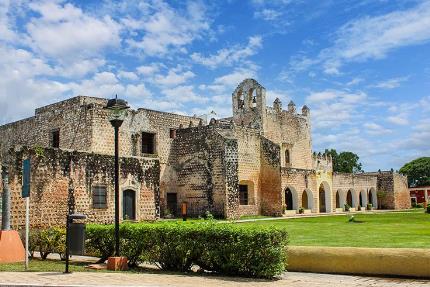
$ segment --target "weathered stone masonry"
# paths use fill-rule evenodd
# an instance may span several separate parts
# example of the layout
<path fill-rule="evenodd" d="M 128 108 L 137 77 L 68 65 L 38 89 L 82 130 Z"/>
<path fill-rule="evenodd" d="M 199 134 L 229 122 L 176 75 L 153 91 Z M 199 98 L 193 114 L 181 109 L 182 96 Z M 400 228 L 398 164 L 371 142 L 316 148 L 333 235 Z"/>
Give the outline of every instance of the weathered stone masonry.
<path fill-rule="evenodd" d="M 12 193 L 12 222 L 14 226 L 22 226 L 24 222 L 24 201 L 21 197 L 22 167 L 22 159 L 30 159 L 31 165 L 31 226 L 44 226 L 61 225 L 65 223 L 65 217 L 67 210 L 68 189 L 71 184 L 74 188 L 76 211 L 87 215 L 89 222 L 113 223 L 114 195 L 113 187 L 114 173 L 112 156 L 90 153 L 46 148 L 30 149 L 25 148 L 16 151 L 11 150 L 9 156 L 9 180 Z M 132 190 L 136 193 L 137 208 L 136 213 L 136 220 L 153 220 L 159 217 L 160 209 L 158 204 L 159 200 L 159 160 L 150 158 L 120 158 L 120 181 L 121 191 Z M 104 186 L 107 192 L 106 207 L 102 208 L 93 208 L 93 199 L 91 195 L 95 186 Z M 122 214 L 122 204 L 120 204 L 120 214 Z"/>
<path fill-rule="evenodd" d="M 303 209 L 305 213 L 314 212 L 334 212 L 343 210 L 345 204 L 364 210 L 371 204 L 373 208 L 408 208 L 410 204 L 405 177 L 399 174 L 387 172 L 356 174 L 333 173 L 331 160 L 329 156 L 312 152 L 311 124 L 311 111 L 304 105 L 298 112 L 294 103 L 290 102 L 284 111 L 280 100 L 276 99 L 271 107 L 266 105 L 265 88 L 253 79 L 245 79 L 232 94 L 233 117 L 224 119 L 212 119 L 208 124 L 203 118 L 179 115 L 144 109 L 130 110 L 120 130 L 121 182 L 121 209 L 125 210 L 124 219 L 132 217 L 136 220 L 155 219 L 170 213 L 179 215 L 181 204 L 186 202 L 189 215 L 196 216 L 203 215 L 208 211 L 219 217 L 237 218 L 243 215 L 273 215 L 294 214 Z M 113 162 L 114 134 L 105 107 L 107 99 L 80 96 L 36 109 L 35 116 L 0 127 L 0 153 L 3 163 L 10 161 L 11 186 L 13 193 L 13 224 L 22 225 L 24 208 L 20 193 L 20 166 L 22 158 L 29 156 L 32 160 L 32 208 L 34 225 L 49 224 L 62 224 L 67 200 L 67 187 L 72 183 L 75 189 L 77 209 L 88 215 L 90 222 L 113 222 Z M 98 208 L 92 201 L 104 196 L 106 192 L 106 206 Z"/>

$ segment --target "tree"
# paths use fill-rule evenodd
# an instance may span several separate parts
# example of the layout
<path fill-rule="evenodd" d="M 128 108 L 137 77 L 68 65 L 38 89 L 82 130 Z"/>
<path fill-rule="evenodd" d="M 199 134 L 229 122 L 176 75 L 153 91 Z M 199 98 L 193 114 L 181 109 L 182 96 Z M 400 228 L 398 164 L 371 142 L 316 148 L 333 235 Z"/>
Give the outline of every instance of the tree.
<path fill-rule="evenodd" d="M 430 157 L 420 157 L 406 164 L 400 169 L 400 173 L 404 174 L 408 176 L 408 180 L 409 186 L 415 187 L 416 186 L 423 186 L 430 185 Z"/>
<path fill-rule="evenodd" d="M 339 155 L 335 149 L 329 149 L 331 150 L 326 149 L 324 154 L 331 155 L 333 164 L 333 171 L 335 172 L 356 173 L 362 171 L 362 165 L 359 161 L 359 157 L 357 154 L 348 151 L 340 152 Z"/>

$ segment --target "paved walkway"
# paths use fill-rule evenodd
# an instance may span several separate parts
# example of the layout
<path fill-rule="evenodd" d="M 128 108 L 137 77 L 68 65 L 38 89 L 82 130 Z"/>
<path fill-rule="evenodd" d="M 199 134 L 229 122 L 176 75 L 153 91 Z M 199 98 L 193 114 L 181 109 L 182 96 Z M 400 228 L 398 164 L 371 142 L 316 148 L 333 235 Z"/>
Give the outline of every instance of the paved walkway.
<path fill-rule="evenodd" d="M 410 287 L 420 286 L 418 287 L 430 286 L 430 281 L 408 279 L 364 277 L 356 276 L 290 272 L 286 273 L 278 280 L 272 281 L 243 278 L 225 277 L 193 275 L 177 275 L 156 273 L 142 273 L 138 274 L 90 272 L 77 272 L 69 274 L 56 273 L 21 272 L 0 272 L 0 286 L 133 286 L 170 287 L 174 286 L 181 287 L 216 287 L 220 286 L 231 287 L 280 287 L 284 286 L 293 287 L 322 287 L 324 286 L 335 287 L 369 286 L 374 287 L 405 286 Z"/>

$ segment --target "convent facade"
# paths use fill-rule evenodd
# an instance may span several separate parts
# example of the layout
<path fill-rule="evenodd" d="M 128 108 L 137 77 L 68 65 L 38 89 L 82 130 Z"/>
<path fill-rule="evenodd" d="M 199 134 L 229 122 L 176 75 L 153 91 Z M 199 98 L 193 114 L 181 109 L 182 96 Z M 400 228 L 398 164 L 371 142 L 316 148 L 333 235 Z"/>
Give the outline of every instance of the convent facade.
<path fill-rule="evenodd" d="M 199 216 L 208 211 L 217 216 L 227 218 L 238 218 L 244 215 L 268 215 L 279 216 L 299 213 L 329 213 L 343 211 L 346 203 L 353 209 L 379 208 L 392 209 L 410 208 L 410 202 L 406 177 L 393 172 L 381 172 L 352 174 L 336 173 L 332 172 L 332 159 L 328 156 L 312 152 L 310 109 L 304 105 L 298 112 L 294 103 L 290 102 L 285 111 L 280 100 L 276 98 L 272 107 L 266 106 L 266 89 L 253 79 L 247 79 L 240 83 L 232 95 L 233 117 L 218 120 L 212 119 L 208 124 L 204 118 L 186 116 L 144 109 L 130 110 L 120 130 L 120 212 L 122 219 L 139 220 L 153 220 L 171 213 L 179 215 L 181 204 L 186 203 L 189 216 Z M 32 224 L 37 226 L 63 224 L 67 208 L 67 199 L 70 188 L 74 190 L 76 209 L 88 216 L 89 221 L 106 223 L 112 222 L 114 209 L 113 170 L 114 134 L 105 109 L 106 99 L 80 96 L 36 109 L 35 116 L 0 127 L 0 151 L 3 163 L 7 164 L 9 172 L 9 183 L 12 193 L 12 224 L 23 225 L 24 202 L 21 198 L 22 164 L 23 159 L 29 158 L 31 162 L 31 200 Z"/>

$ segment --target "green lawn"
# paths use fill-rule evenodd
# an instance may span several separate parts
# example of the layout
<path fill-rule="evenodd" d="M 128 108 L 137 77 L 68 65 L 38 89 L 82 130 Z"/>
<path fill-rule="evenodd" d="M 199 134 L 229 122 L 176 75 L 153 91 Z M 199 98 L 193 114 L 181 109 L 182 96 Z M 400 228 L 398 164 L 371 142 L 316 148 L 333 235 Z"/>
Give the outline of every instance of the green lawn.
<path fill-rule="evenodd" d="M 29 260 L 29 271 L 36 272 L 65 272 L 65 261 L 55 260 L 45 260 L 43 261 L 36 258 Z M 10 272 L 25 271 L 24 263 L 11 263 L 7 264 L 0 264 L 0 272 Z M 89 263 L 77 262 L 70 262 L 69 269 L 71 271 L 76 272 L 91 271 L 95 271 L 85 268 Z"/>
<path fill-rule="evenodd" d="M 422 208 L 420 210 L 404 213 L 400 213 L 358 214 L 354 215 L 355 219 L 361 223 L 348 223 L 348 215 L 319 217 L 309 218 L 294 218 L 282 220 L 276 220 L 258 221 L 238 224 L 271 225 L 287 228 L 290 233 L 290 245 L 315 246 L 335 246 L 362 247 L 425 248 L 430 248 L 430 214 L 425 214 Z"/>

